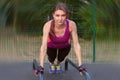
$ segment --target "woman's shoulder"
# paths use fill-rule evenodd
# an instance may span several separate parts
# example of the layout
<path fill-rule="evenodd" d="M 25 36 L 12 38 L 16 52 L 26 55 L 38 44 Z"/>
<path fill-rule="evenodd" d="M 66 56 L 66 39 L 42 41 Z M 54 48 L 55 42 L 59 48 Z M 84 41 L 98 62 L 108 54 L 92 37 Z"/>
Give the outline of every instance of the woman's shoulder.
<path fill-rule="evenodd" d="M 53 20 L 50 20 L 46 22 L 45 25 L 50 25 Z"/>
<path fill-rule="evenodd" d="M 76 25 L 76 24 L 73 20 L 67 19 L 70 25 Z"/>
<path fill-rule="evenodd" d="M 44 27 L 48 27 L 47 28 L 51 26 L 51 24 L 52 20 L 47 21 L 44 25 Z"/>
<path fill-rule="evenodd" d="M 50 30 L 51 22 L 53 20 L 48 20 L 50 21 L 47 21 L 44 25 L 43 29 L 46 31 L 49 31 Z"/>
<path fill-rule="evenodd" d="M 72 28 L 76 27 L 76 23 L 72 20 L 66 19 L 70 22 L 69 23 L 70 28 Z"/>

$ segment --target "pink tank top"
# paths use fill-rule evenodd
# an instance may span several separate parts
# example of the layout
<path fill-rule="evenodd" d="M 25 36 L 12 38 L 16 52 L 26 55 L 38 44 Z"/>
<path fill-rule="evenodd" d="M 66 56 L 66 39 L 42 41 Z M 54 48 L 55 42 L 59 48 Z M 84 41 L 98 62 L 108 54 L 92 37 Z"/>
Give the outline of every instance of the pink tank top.
<path fill-rule="evenodd" d="M 70 21 L 66 20 L 66 29 L 64 35 L 60 37 L 54 36 L 53 36 L 49 34 L 47 46 L 51 48 L 64 48 L 70 46 L 70 35 L 69 26 L 69 22 Z"/>

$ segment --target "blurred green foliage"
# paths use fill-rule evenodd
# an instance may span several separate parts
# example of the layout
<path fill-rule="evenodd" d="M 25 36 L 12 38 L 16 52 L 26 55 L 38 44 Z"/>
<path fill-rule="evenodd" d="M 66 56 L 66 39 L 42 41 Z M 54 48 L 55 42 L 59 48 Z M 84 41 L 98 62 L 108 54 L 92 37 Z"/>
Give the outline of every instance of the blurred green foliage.
<path fill-rule="evenodd" d="M 13 32 L 14 31 L 21 34 L 22 33 L 32 35 L 41 35 L 43 26 L 46 21 L 52 18 L 51 15 L 51 11 L 53 7 L 57 1 L 61 1 L 65 2 L 70 10 L 70 13 L 69 18 L 73 20 L 77 23 L 78 33 L 79 37 L 81 37 L 85 39 L 91 39 L 92 37 L 93 32 L 92 29 L 93 28 L 92 17 L 93 12 L 92 11 L 93 7 L 92 7 L 93 5 L 91 1 L 92 0 L 0 0 L 0 28 L 5 28 L 6 26 L 10 26 L 13 28 Z M 115 38 L 119 38 L 120 22 L 120 0 L 94 0 L 96 5 L 94 5 L 94 6 L 96 10 L 95 14 L 96 16 L 96 20 L 94 24 L 96 25 L 96 38 L 100 39 L 110 36 L 114 36 Z"/>

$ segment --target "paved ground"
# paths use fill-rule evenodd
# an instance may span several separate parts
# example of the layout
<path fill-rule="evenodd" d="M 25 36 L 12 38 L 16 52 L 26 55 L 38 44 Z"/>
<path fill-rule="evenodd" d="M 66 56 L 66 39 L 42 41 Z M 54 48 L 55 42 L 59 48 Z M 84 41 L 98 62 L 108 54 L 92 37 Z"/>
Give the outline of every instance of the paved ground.
<path fill-rule="evenodd" d="M 0 80 L 37 80 L 37 79 L 33 74 L 32 67 L 32 63 L 21 62 L 19 63 L 8 63 L 6 64 L 0 63 Z M 88 70 L 91 76 L 92 76 L 92 80 L 120 80 L 120 64 L 86 64 L 86 65 L 88 68 Z M 68 71 L 66 72 L 61 73 L 63 74 L 49 74 L 48 70 L 48 66 L 46 63 L 45 68 L 45 78 L 46 76 L 45 80 L 80 80 L 80 77 L 77 71 L 71 66 L 70 66 Z"/>

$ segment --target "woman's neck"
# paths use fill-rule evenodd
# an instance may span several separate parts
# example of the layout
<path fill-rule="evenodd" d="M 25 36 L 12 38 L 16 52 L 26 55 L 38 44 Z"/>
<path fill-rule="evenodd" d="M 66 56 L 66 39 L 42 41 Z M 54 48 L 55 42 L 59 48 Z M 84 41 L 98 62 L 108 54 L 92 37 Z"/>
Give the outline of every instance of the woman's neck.
<path fill-rule="evenodd" d="M 65 27 L 66 23 L 64 21 L 64 23 L 60 25 L 56 24 L 55 23 L 55 28 L 60 29 Z"/>

